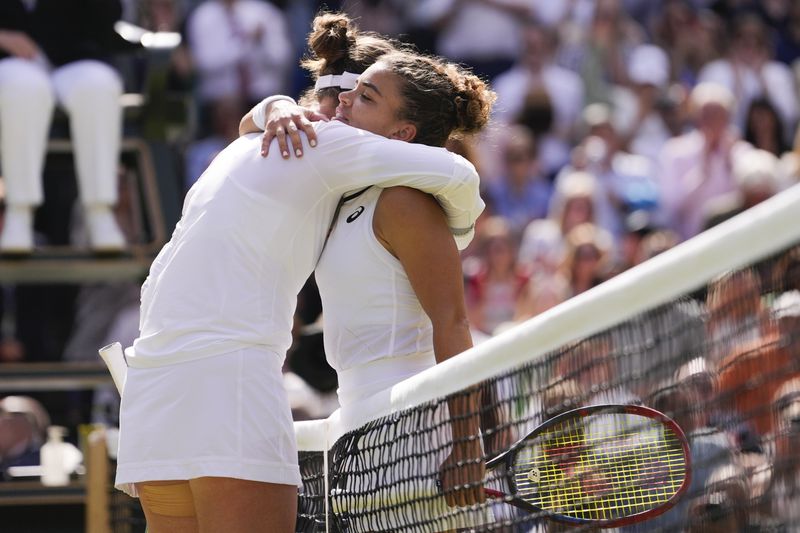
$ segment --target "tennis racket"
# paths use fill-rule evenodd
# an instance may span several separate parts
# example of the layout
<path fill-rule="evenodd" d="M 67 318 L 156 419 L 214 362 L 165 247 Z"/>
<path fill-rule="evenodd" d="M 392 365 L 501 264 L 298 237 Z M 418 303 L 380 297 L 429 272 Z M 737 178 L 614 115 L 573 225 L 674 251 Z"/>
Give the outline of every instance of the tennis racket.
<path fill-rule="evenodd" d="M 597 405 L 570 410 L 546 421 L 503 453 L 487 462 L 487 469 L 493 470 L 508 488 L 507 492 L 486 488 L 486 495 L 527 511 L 540 513 L 550 519 L 577 525 L 616 527 L 643 521 L 662 513 L 672 507 L 686 490 L 690 481 L 690 456 L 688 443 L 682 429 L 667 416 L 651 408 L 632 405 Z"/>

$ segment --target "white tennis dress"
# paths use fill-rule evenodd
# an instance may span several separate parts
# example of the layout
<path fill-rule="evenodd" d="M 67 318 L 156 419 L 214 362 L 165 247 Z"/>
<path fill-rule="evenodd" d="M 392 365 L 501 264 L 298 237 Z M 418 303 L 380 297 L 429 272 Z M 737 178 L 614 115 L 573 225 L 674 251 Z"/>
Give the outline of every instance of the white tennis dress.
<path fill-rule="evenodd" d="M 468 161 L 443 149 L 391 140 L 334 121 L 315 124 L 319 142 L 316 148 L 305 147 L 303 158 L 284 160 L 276 155 L 260 156 L 261 134 L 240 137 L 220 153 L 186 196 L 182 217 L 171 238 L 154 261 L 142 289 L 140 333 L 128 355 L 129 372 L 122 397 L 120 439 L 116 485 L 132 494 L 131 483 L 152 480 L 187 479 L 202 476 L 221 476 L 289 484 L 300 482 L 291 416 L 281 381 L 281 367 L 289 342 L 297 294 L 315 266 L 338 201 L 343 194 L 376 183 L 411 186 L 434 194 L 444 207 L 460 246 L 471 238 L 470 228 L 483 208 L 476 171 Z"/>
<path fill-rule="evenodd" d="M 374 186 L 343 204 L 314 274 L 323 304 L 323 328 L 326 357 L 339 376 L 340 420 L 349 431 L 369 397 L 435 365 L 431 322 L 421 305 L 402 265 L 378 240 L 373 230 L 373 218 L 383 188 Z M 433 430 L 410 437 L 409 432 L 421 429 L 402 422 L 384 435 L 388 441 L 377 443 L 375 433 L 362 437 L 355 445 L 356 455 L 343 463 L 344 470 L 355 466 L 354 472 L 336 472 L 346 484 L 335 488 L 334 512 L 350 514 L 349 525 L 355 531 L 441 531 L 489 522 L 493 519 L 488 509 L 467 510 L 448 507 L 435 484 L 440 466 L 450 453 L 451 439 L 447 406 L 442 404 L 425 424 Z M 398 506 L 390 511 L 369 512 L 372 505 L 377 510 L 388 502 Z M 408 450 L 414 450 L 421 455 L 418 460 L 408 457 Z M 415 502 L 421 494 L 426 497 Z"/>
<path fill-rule="evenodd" d="M 374 186 L 343 204 L 316 269 L 315 274 L 323 306 L 323 333 L 326 357 L 329 363 L 337 372 L 339 380 L 339 401 L 344 416 L 348 407 L 423 370 L 436 364 L 433 348 L 431 321 L 423 309 L 400 261 L 385 249 L 374 234 L 373 219 L 382 188 Z"/>

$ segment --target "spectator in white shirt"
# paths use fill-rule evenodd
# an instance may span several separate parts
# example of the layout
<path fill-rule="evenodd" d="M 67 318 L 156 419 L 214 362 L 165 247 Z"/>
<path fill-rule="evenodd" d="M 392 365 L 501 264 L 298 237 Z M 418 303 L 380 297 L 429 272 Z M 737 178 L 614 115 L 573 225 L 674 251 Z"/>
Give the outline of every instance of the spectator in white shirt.
<path fill-rule="evenodd" d="M 790 139 L 797 121 L 799 112 L 797 91 L 791 69 L 784 64 L 773 60 L 766 29 L 762 21 L 756 15 L 746 14 L 736 19 L 729 52 L 726 58 L 719 59 L 708 64 L 700 71 L 699 82 L 715 82 L 728 88 L 737 100 L 732 110 L 733 122 L 740 130 L 744 129 L 746 114 L 753 99 L 764 96 L 775 107 L 782 120 L 783 131 L 786 139 Z"/>
<path fill-rule="evenodd" d="M 257 102 L 266 94 L 281 94 L 286 88 L 288 67 L 293 58 L 293 50 L 288 36 L 286 18 L 282 11 L 266 0 L 207 0 L 188 16 L 187 31 L 190 51 L 199 75 L 199 97 L 204 104 L 224 98 L 237 97 L 250 104 Z"/>
<path fill-rule="evenodd" d="M 522 20 L 533 15 L 528 0 L 419 0 L 411 12 L 411 16 L 417 23 L 440 28 L 436 46 L 436 53 L 471 66 L 477 75 L 490 79 L 508 68 L 519 55 L 521 50 L 520 30 Z"/>
<path fill-rule="evenodd" d="M 524 47 L 524 52 L 515 66 L 497 77 L 494 86 L 498 96 L 496 108 L 496 118 L 502 122 L 509 123 L 516 121 L 522 112 L 529 95 L 534 92 L 540 92 L 545 94 L 551 105 L 553 118 L 552 125 L 541 137 L 539 141 L 544 175 L 550 175 L 557 171 L 568 161 L 571 142 L 574 136 L 574 130 L 584 104 L 584 94 L 583 83 L 577 74 L 554 63 L 553 54 L 558 45 L 557 36 L 554 32 L 536 23 L 526 23 L 522 36 Z"/>
<path fill-rule="evenodd" d="M 670 71 L 669 59 L 664 51 L 656 45 L 639 45 L 632 53 L 628 66 L 628 75 L 631 83 L 630 88 L 618 87 L 612 91 L 612 99 L 614 106 L 614 122 L 621 138 L 621 145 L 627 147 L 631 153 L 642 155 L 655 160 L 664 143 L 672 136 L 661 114 L 659 106 L 669 81 Z"/>
<path fill-rule="evenodd" d="M 690 94 L 690 105 L 696 129 L 667 142 L 660 154 L 658 168 L 660 172 L 659 178 L 661 222 L 677 232 L 682 239 L 687 239 L 702 231 L 705 204 L 710 200 L 734 190 L 733 161 L 738 152 L 748 149 L 749 144 L 741 140 L 731 125 L 731 114 L 735 106 L 735 98 L 725 87 L 710 83 L 701 83 Z"/>

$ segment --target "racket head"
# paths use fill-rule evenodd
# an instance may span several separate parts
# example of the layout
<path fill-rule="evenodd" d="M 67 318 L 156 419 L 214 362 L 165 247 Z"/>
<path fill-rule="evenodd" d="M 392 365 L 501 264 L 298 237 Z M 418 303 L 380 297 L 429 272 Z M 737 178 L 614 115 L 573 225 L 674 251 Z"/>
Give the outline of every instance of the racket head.
<path fill-rule="evenodd" d="M 691 480 L 691 460 L 688 441 L 682 429 L 668 416 L 651 408 L 635 405 L 604 405 L 582 407 L 568 411 L 546 421 L 512 446 L 508 451 L 487 463 L 487 468 L 503 466 L 511 496 L 487 490 L 489 496 L 503 496 L 507 502 L 530 512 L 545 512 L 548 518 L 570 524 L 616 527 L 637 523 L 661 514 L 674 506 L 687 489 Z"/>

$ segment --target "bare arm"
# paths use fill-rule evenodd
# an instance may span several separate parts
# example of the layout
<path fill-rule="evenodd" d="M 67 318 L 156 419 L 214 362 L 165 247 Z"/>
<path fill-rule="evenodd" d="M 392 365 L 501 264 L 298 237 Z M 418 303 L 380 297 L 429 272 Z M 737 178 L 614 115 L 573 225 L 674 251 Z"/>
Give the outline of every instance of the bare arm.
<path fill-rule="evenodd" d="M 381 196 L 374 221 L 376 235 L 384 246 L 399 259 L 423 308 L 432 321 L 434 353 L 438 364 L 470 348 L 472 341 L 466 313 L 460 255 L 441 208 L 432 197 L 415 189 L 396 187 L 385 190 Z M 480 392 L 476 389 L 469 393 L 451 397 L 448 401 L 454 443 L 452 453 L 439 470 L 447 504 L 463 506 L 485 501 L 482 485 L 485 470 L 479 436 L 480 418 Z M 455 487 L 466 485 L 470 487 L 459 489 Z"/>

